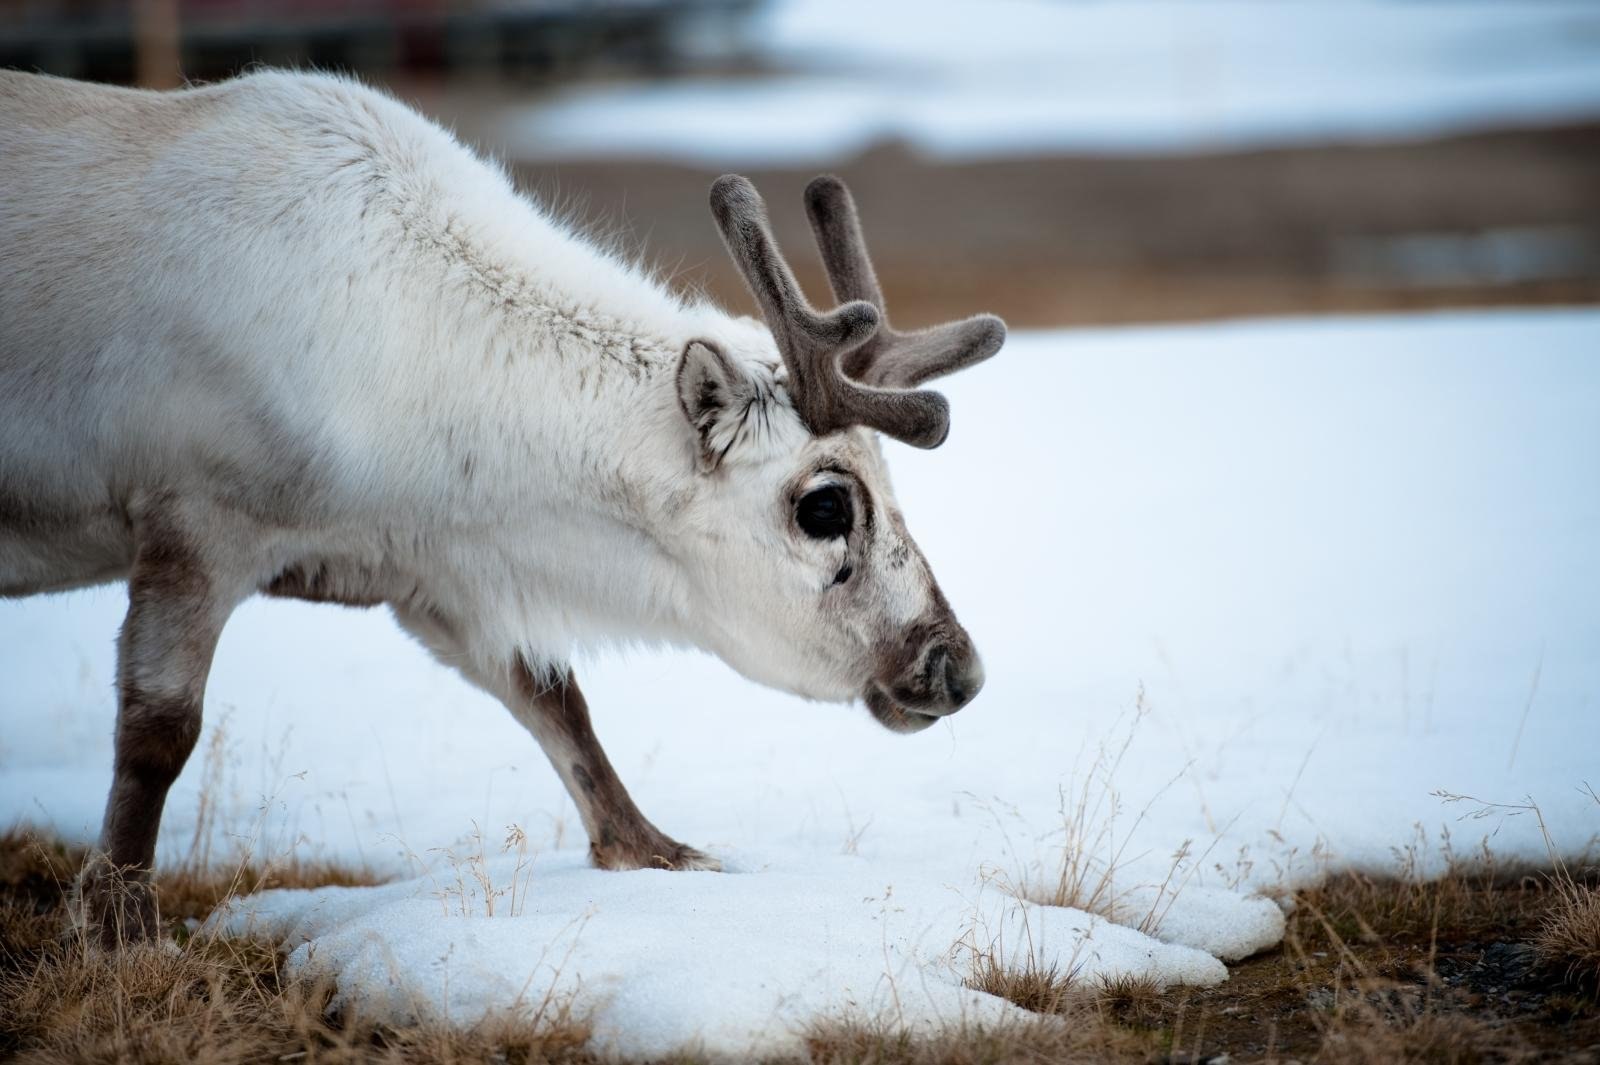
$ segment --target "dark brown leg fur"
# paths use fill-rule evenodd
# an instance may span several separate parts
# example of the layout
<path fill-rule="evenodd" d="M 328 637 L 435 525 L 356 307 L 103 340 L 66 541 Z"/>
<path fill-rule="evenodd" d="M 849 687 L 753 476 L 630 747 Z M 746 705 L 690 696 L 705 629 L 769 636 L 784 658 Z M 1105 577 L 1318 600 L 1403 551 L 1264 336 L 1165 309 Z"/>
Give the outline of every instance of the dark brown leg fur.
<path fill-rule="evenodd" d="M 601 747 L 593 731 L 585 699 L 570 673 L 563 679 L 542 678 L 520 662 L 514 668 L 515 691 L 521 705 L 512 710 L 533 731 L 570 792 L 589 835 L 591 859 L 599 868 L 620 870 L 644 868 L 718 870 L 722 867 L 716 859 L 671 839 L 649 822 L 634 804 Z"/>
<path fill-rule="evenodd" d="M 719 870 L 718 860 L 671 839 L 649 822 L 634 804 L 603 751 L 593 730 L 585 701 L 569 671 L 565 678 L 539 673 L 517 658 L 508 669 L 480 670 L 450 620 L 432 611 L 396 606 L 395 615 L 400 624 L 424 643 L 441 662 L 459 670 L 466 678 L 498 698 L 536 738 L 575 802 L 591 844 L 593 864 L 606 869 L 660 868 L 686 870 Z"/>
<path fill-rule="evenodd" d="M 214 648 L 231 604 L 223 607 L 199 557 L 171 530 L 153 524 L 144 532 L 130 581 L 130 606 L 119 643 L 119 710 L 116 730 L 114 773 L 98 854 L 84 871 L 81 892 L 84 920 L 106 945 L 156 934 L 160 924 L 149 879 L 166 794 L 195 746 L 200 731 L 202 698 Z"/>

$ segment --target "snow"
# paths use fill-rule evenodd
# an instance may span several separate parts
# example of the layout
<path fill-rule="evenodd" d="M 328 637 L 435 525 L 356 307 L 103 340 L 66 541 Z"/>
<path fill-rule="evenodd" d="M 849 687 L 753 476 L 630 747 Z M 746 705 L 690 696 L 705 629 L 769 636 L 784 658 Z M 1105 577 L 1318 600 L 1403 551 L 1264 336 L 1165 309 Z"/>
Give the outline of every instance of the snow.
<path fill-rule="evenodd" d="M 953 159 L 1042 152 L 1165 152 L 1424 135 L 1594 117 L 1600 110 L 1600 10 L 1585 0 L 1395 2 L 1391 0 L 1304 0 L 1278 3 L 1165 0 L 1071 3 L 1024 0 L 929 4 L 915 0 L 787 0 L 773 5 L 748 28 L 748 45 L 774 75 L 745 79 L 703 77 L 581 86 L 535 104 L 507 108 L 487 138 L 512 156 L 530 160 L 614 156 L 670 158 L 706 165 L 820 165 L 848 158 L 880 140 L 900 140 L 931 156 Z"/>
<path fill-rule="evenodd" d="M 686 1045 L 729 1056 L 792 1050 L 810 1019 L 843 1011 L 883 1014 L 913 1027 L 1003 1016 L 1011 1008 L 960 985 L 976 950 L 1098 978 L 1137 972 L 1171 984 L 1204 984 L 1282 935 L 1276 896 L 1335 867 L 1433 870 L 1485 840 L 1500 857 L 1543 857 L 1546 845 L 1532 813 L 1441 799 L 1439 790 L 1497 803 L 1537 802 L 1557 849 L 1580 852 L 1600 829 L 1600 807 L 1578 788 L 1596 781 L 1600 712 L 1600 310 L 1526 310 L 1015 334 L 999 358 L 944 383 L 954 411 L 951 441 L 932 454 L 895 447 L 890 458 L 909 523 L 984 656 L 990 682 L 974 706 L 914 738 L 886 733 L 858 708 L 818 706 L 752 686 L 709 657 L 643 652 L 579 662 L 598 732 L 641 808 L 670 834 L 722 857 L 727 874 L 606 873 L 585 868 L 582 828 L 537 747 L 500 707 L 427 659 L 382 613 L 252 601 L 226 630 L 207 692 L 210 735 L 221 725 L 216 856 L 243 840 L 259 855 L 303 854 L 363 862 L 398 878 L 384 887 L 269 893 L 217 921 L 279 937 L 296 967 L 337 977 L 341 993 L 376 1011 L 467 1019 L 556 996 L 593 1015 L 597 1044 L 623 1054 L 664 1054 Z M 109 782 L 114 635 L 125 596 L 113 589 L 0 604 L 0 815 L 92 839 Z M 160 843 L 167 861 L 190 852 L 206 764 L 197 755 L 174 790 Z M 1056 887 L 1065 844 L 1089 856 L 1073 897 L 1099 914 L 1018 901 Z M 527 830 L 527 855 L 499 848 L 510 824 Z M 492 917 L 474 867 L 499 891 Z"/>
<path fill-rule="evenodd" d="M 578 855 L 567 854 L 532 869 L 533 893 L 523 911 L 486 916 L 482 891 L 472 888 L 462 919 L 460 897 L 430 877 L 374 890 L 331 888 L 315 893 L 273 892 L 231 917 L 230 930 L 264 933 L 296 945 L 289 962 L 292 972 L 333 977 L 341 988 L 362 988 L 362 1007 L 398 1017 L 445 1016 L 467 1025 L 482 1017 L 485 1003 L 538 1005 L 571 997 L 598 1029 L 597 1049 L 631 1057 L 661 1056 L 688 1047 L 735 1055 L 798 1052 L 806 1024 L 820 1012 L 888 1013 L 908 1028 L 931 1031 L 951 1021 L 992 1022 L 1021 1013 L 999 999 L 962 988 L 971 959 L 958 940 L 1017 943 L 1007 958 L 1077 971 L 1084 980 L 1103 974 L 1149 974 L 1170 982 L 1211 985 L 1226 978 L 1220 961 L 1192 947 L 1168 945 L 1077 910 L 1028 905 L 992 888 L 971 902 L 937 882 L 894 878 L 860 857 L 833 856 L 726 874 L 649 872 L 608 876 L 589 870 Z M 489 867 L 490 880 L 507 885 L 515 876 L 514 862 L 506 858 Z M 1276 906 L 1259 901 L 1279 921 Z"/>

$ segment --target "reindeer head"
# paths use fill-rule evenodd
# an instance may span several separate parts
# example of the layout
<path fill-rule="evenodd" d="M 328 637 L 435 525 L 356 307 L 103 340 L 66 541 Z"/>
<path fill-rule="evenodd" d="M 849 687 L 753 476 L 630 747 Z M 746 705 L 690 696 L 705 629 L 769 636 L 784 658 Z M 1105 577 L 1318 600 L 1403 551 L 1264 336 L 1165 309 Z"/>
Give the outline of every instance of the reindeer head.
<path fill-rule="evenodd" d="M 698 453 L 697 530 L 704 537 L 694 569 L 700 619 L 712 650 L 752 678 L 817 699 L 863 698 L 873 715 L 892 731 L 916 731 L 967 704 L 984 682 L 981 662 L 904 525 L 876 439 L 879 432 L 920 448 L 937 447 L 947 436 L 949 417 L 945 397 L 915 386 L 993 355 L 1004 341 L 1004 324 L 986 315 L 910 333 L 891 329 L 850 194 L 838 178 L 818 177 L 806 189 L 806 206 L 839 307 L 822 313 L 808 303 L 776 246 L 759 193 L 744 177 L 724 176 L 711 187 L 711 208 L 725 243 L 761 307 L 767 328 L 688 343 L 677 372 L 678 400 L 695 436 Z"/>

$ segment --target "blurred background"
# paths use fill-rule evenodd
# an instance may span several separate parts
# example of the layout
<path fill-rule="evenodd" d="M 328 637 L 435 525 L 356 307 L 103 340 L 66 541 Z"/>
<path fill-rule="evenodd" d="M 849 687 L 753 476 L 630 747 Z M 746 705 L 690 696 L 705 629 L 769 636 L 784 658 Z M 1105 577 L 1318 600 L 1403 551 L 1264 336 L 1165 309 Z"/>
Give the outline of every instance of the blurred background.
<path fill-rule="evenodd" d="M 1246 0 L 991 0 L 966 4 L 878 0 L 0 0 L 0 65 L 154 88 L 225 77 L 256 64 L 341 70 L 386 87 L 510 164 L 523 186 L 628 245 L 660 268 L 742 307 L 745 299 L 703 208 L 708 181 L 728 169 L 749 174 L 765 190 L 803 282 L 825 293 L 808 251 L 799 190 L 816 171 L 839 171 L 855 187 L 896 319 L 909 325 L 985 307 L 1022 327 L 1431 306 L 1596 302 L 1600 297 L 1600 4 L 1586 0 Z"/>

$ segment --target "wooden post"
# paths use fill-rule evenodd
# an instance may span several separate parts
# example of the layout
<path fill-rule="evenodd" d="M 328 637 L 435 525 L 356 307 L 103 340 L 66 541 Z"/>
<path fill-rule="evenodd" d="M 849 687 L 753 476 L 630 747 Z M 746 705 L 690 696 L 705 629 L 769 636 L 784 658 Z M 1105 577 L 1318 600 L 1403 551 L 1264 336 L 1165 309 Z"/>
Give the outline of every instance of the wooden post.
<path fill-rule="evenodd" d="M 180 26 L 178 0 L 133 0 L 133 24 L 137 82 L 142 88 L 167 89 L 181 85 Z"/>

